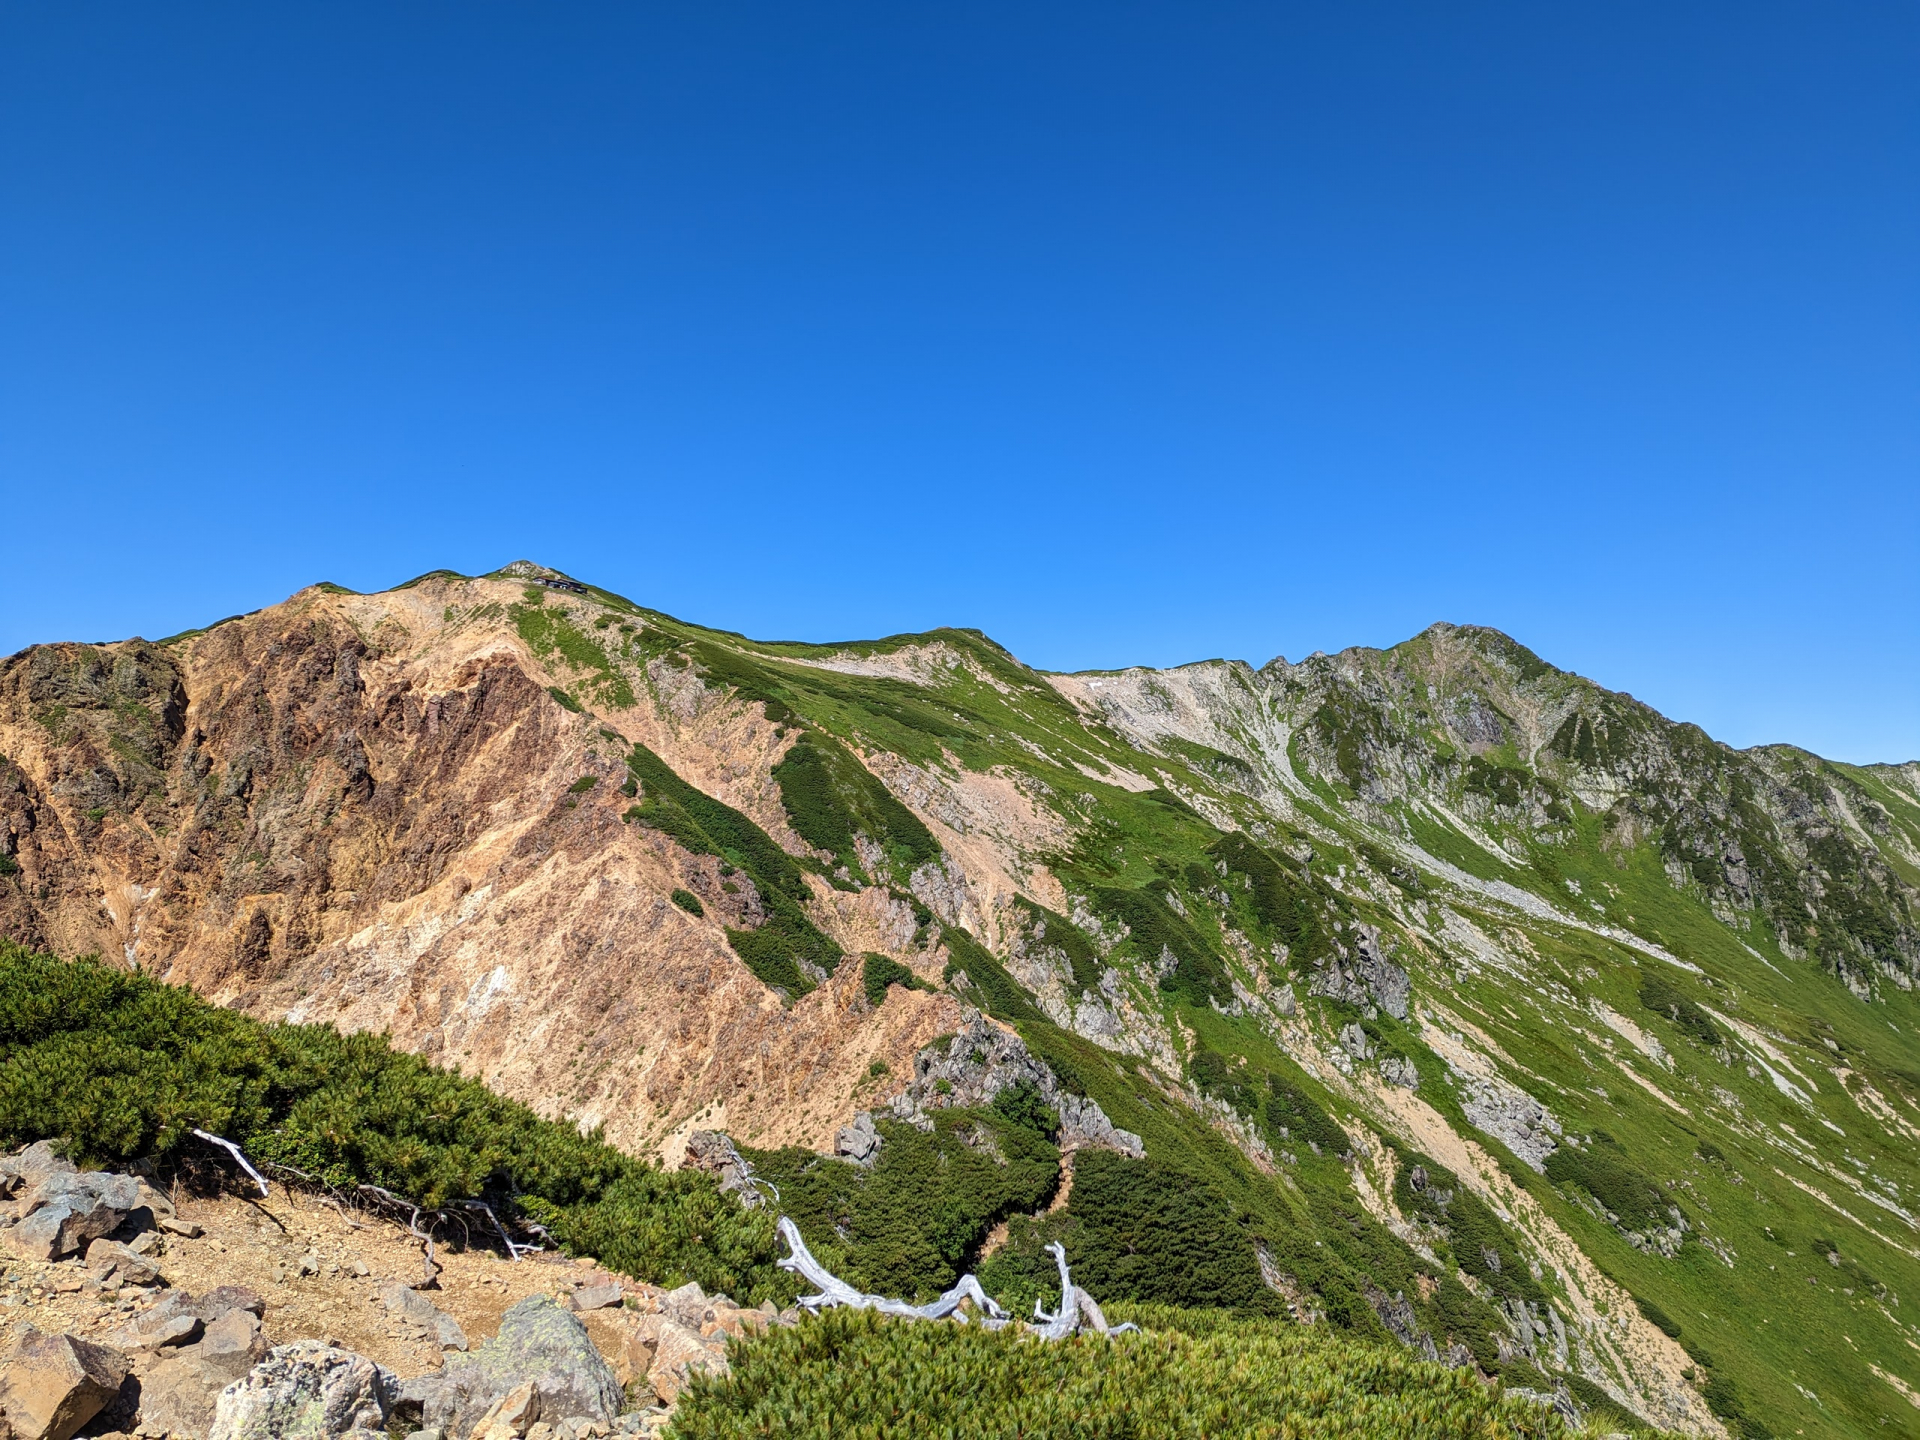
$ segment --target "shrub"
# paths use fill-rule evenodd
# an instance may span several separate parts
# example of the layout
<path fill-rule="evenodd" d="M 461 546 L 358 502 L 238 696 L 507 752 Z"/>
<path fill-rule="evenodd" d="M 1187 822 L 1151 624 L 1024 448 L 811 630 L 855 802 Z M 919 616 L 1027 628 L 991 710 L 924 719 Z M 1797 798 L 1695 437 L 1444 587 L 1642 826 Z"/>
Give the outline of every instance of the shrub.
<path fill-rule="evenodd" d="M 715 855 L 746 873 L 758 888 L 768 916 L 758 929 L 727 929 L 729 944 L 759 980 L 798 996 L 814 987 L 799 964 L 803 961 L 831 973 L 842 957 L 841 948 L 810 922 L 803 909 L 812 896 L 799 865 L 747 816 L 690 785 L 645 746 L 636 744 L 628 759 L 629 773 L 645 791 L 642 803 L 629 809 L 626 817 L 667 833 L 692 853 Z"/>
<path fill-rule="evenodd" d="M 674 888 L 671 893 L 671 899 L 676 906 L 696 917 L 703 917 L 705 913 L 703 905 L 697 896 L 682 888 Z"/>
<path fill-rule="evenodd" d="M 857 872 L 864 869 L 853 838 L 861 833 L 880 846 L 903 874 L 940 857 L 940 846 L 925 825 L 906 807 L 847 749 L 829 736 L 803 733 L 772 772 L 793 829 L 812 846 L 834 853 L 837 863 Z"/>
<path fill-rule="evenodd" d="M 579 777 L 569 787 L 568 793 L 575 795 L 583 794 L 593 789 L 599 783 L 597 776 L 587 774 Z"/>
<path fill-rule="evenodd" d="M 1543 1440 L 1568 1434 L 1558 1416 L 1534 1404 L 1502 1398 L 1471 1373 L 1415 1360 L 1402 1349 L 1327 1334 L 1323 1329 L 1247 1321 L 1204 1327 L 1203 1317 L 1141 1311 L 1146 1333 L 1041 1344 L 1009 1331 L 888 1320 L 868 1313 L 833 1312 L 730 1346 L 731 1374 L 694 1379 L 675 1413 L 672 1432 L 678 1440 L 777 1435 L 793 1440 L 854 1436 L 869 1440 L 916 1440 L 925 1436 L 1018 1436 L 1066 1440 L 1129 1436 L 1142 1440 L 1195 1440 L 1218 1436 L 1314 1436 L 1318 1440 L 1380 1440 L 1413 1435 L 1428 1440 Z M 1195 1335 L 1172 1327 L 1183 1322 L 1207 1333 Z"/>
<path fill-rule="evenodd" d="M 1065 1241 L 1076 1282 L 1099 1298 L 1274 1313 L 1280 1302 L 1264 1284 L 1253 1247 L 1227 1202 L 1211 1186 L 1151 1159 L 1136 1161 L 1110 1152 L 1082 1151 L 1076 1155 L 1073 1185 L 1064 1213 L 1039 1221 L 1014 1217 L 1007 1247 L 982 1267 L 983 1283 L 1002 1300 L 1024 1305 L 1037 1296 L 1059 1297 L 1054 1261 L 1041 1247 L 1052 1238 Z"/>
<path fill-rule="evenodd" d="M 1583 1148 L 1563 1145 L 1546 1158 L 1545 1173 L 1557 1185 L 1573 1185 L 1585 1190 L 1630 1229 L 1652 1223 L 1664 1226 L 1671 1222 L 1667 1212 L 1670 1201 L 1657 1184 L 1634 1168 L 1616 1147 L 1597 1135 Z"/>
<path fill-rule="evenodd" d="M 1702 1009 L 1662 975 L 1649 973 L 1645 976 L 1639 993 L 1642 1004 L 1648 1009 L 1666 1016 L 1683 1032 L 1710 1048 L 1721 1045 L 1721 1036 L 1711 1020 Z"/>
<path fill-rule="evenodd" d="M 568 1125 L 550 1121 L 470 1080 L 393 1049 L 383 1035 L 343 1035 L 325 1026 L 268 1025 L 212 1005 L 184 989 L 84 960 L 67 963 L 0 939 L 0 1147 L 57 1137 L 85 1161 L 108 1163 L 142 1157 L 170 1160 L 198 1127 L 227 1137 L 256 1159 L 296 1168 L 322 1184 L 377 1184 L 434 1210 L 462 1199 L 485 1199 L 505 1218 L 538 1220 L 563 1244 L 651 1282 L 674 1284 L 690 1279 L 741 1297 L 789 1297 L 794 1283 L 771 1266 L 777 1248 L 770 1216 L 748 1213 L 698 1171 L 663 1173 Z"/>
<path fill-rule="evenodd" d="M 1008 1214 L 1042 1207 L 1056 1190 L 1059 1178 L 1058 1151 L 1034 1130 L 994 1113 L 955 1109 L 936 1110 L 931 1134 L 886 1119 L 878 1122 L 883 1144 L 870 1169 L 797 1148 L 750 1153 L 757 1173 L 778 1186 L 786 1213 L 793 1218 L 819 1260 L 842 1278 L 869 1292 L 928 1298 L 952 1285 L 989 1230 Z"/>
<path fill-rule="evenodd" d="M 869 1005 L 876 1007 L 885 1001 L 888 986 L 896 984 L 911 989 L 932 989 L 908 967 L 876 953 L 866 952 L 863 956 L 863 989 Z"/>

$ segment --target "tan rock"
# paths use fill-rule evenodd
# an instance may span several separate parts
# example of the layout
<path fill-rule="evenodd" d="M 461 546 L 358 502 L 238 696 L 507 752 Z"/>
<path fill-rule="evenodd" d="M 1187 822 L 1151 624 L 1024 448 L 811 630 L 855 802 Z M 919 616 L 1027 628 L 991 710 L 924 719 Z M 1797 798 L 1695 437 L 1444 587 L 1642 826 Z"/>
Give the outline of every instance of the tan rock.
<path fill-rule="evenodd" d="M 662 1403 L 673 1405 L 692 1373 L 726 1374 L 729 1366 L 722 1351 L 705 1343 L 698 1333 L 671 1319 L 662 1318 L 658 1325 L 658 1333 L 652 1363 L 647 1373 L 647 1380 Z"/>
<path fill-rule="evenodd" d="M 509 1391 L 495 1402 L 482 1417 L 472 1432 L 473 1440 L 519 1440 L 527 1434 L 539 1418 L 540 1398 L 534 1381 L 527 1381 Z"/>
<path fill-rule="evenodd" d="M 161 1280 L 161 1271 L 153 1261 L 125 1244 L 107 1239 L 95 1239 L 87 1246 L 84 1264 L 101 1281 L 112 1280 L 121 1284 L 150 1285 Z"/>
<path fill-rule="evenodd" d="M 129 1370 L 125 1358 L 116 1351 L 69 1334 L 54 1335 L 29 1326 L 20 1334 L 0 1373 L 0 1417 L 17 1440 L 68 1440 L 117 1396 Z"/>

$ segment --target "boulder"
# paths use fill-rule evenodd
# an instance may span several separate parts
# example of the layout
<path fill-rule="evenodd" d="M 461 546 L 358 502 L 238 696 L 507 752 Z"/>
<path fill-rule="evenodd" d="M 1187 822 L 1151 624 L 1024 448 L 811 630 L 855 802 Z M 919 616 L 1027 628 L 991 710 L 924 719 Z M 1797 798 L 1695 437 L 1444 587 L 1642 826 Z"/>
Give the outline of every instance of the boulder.
<path fill-rule="evenodd" d="M 55 1153 L 51 1142 L 41 1141 L 27 1147 L 18 1154 L 0 1159 L 0 1195 L 10 1194 L 17 1189 L 31 1186 L 48 1174 L 59 1172 L 76 1173 L 77 1166 Z"/>
<path fill-rule="evenodd" d="M 615 1280 L 583 1287 L 573 1293 L 569 1300 L 570 1307 L 577 1312 L 585 1312 L 622 1305 L 624 1298 L 624 1288 Z"/>
<path fill-rule="evenodd" d="M 382 1302 L 389 1311 L 428 1331 L 442 1349 L 467 1350 L 468 1343 L 463 1331 L 454 1318 L 437 1307 L 422 1293 L 396 1281 L 382 1286 L 379 1292 Z"/>
<path fill-rule="evenodd" d="M 234 1307 L 206 1326 L 199 1341 L 186 1349 L 183 1354 L 212 1366 L 226 1375 L 228 1382 L 241 1380 L 271 1352 L 259 1319 L 247 1310 Z"/>
<path fill-rule="evenodd" d="M 0 1374 L 0 1431 L 10 1430 L 15 1440 L 67 1440 L 117 1397 L 129 1371 L 126 1359 L 117 1351 L 70 1334 L 51 1334 L 29 1325 L 19 1334 Z"/>
<path fill-rule="evenodd" d="M 691 1374 L 700 1372 L 723 1374 L 727 1372 L 728 1364 L 722 1347 L 708 1344 L 698 1332 L 670 1318 L 661 1318 L 658 1324 L 654 1353 L 647 1374 L 647 1380 L 661 1403 L 672 1405 L 686 1385 Z"/>
<path fill-rule="evenodd" d="M 144 1435 L 186 1437 L 190 1440 L 205 1440 L 211 1430 L 219 1394 L 237 1379 L 226 1368 L 197 1355 L 197 1345 L 173 1352 L 140 1376 L 136 1432 Z"/>
<path fill-rule="evenodd" d="M 621 1410 L 621 1388 L 578 1317 L 542 1294 L 525 1298 L 506 1311 L 497 1335 L 465 1356 L 450 1356 L 444 1368 L 404 1383 L 398 1399 L 404 1407 L 420 1409 L 421 1424 L 457 1437 L 467 1435 L 498 1399 L 531 1377 L 539 1391 L 540 1415 L 553 1424 L 578 1417 L 609 1424 Z"/>
<path fill-rule="evenodd" d="M 123 1284 L 150 1285 L 160 1283 L 162 1278 L 159 1267 L 150 1259 L 125 1244 L 104 1238 L 92 1240 L 85 1251 L 85 1264 L 96 1280 L 116 1287 Z"/>
<path fill-rule="evenodd" d="M 836 1132 L 835 1153 L 857 1164 L 868 1165 L 875 1161 L 883 1141 L 876 1128 L 870 1111 L 860 1111 L 850 1125 L 841 1128 Z"/>
<path fill-rule="evenodd" d="M 392 1376 L 364 1356 L 308 1339 L 276 1348 L 243 1379 L 219 1392 L 206 1440 L 317 1440 L 321 1437 L 349 1436 L 356 1440 L 382 1440 L 394 1388 Z"/>
<path fill-rule="evenodd" d="M 669 1292 L 660 1300 L 660 1313 L 696 1332 L 705 1319 L 711 1303 L 698 1282 L 690 1282 Z"/>
<path fill-rule="evenodd" d="M 205 1322 L 212 1323 L 236 1308 L 245 1311 L 257 1318 L 263 1318 L 266 1306 L 263 1297 L 246 1286 L 223 1285 L 207 1292 L 191 1303 L 192 1312 Z"/>
<path fill-rule="evenodd" d="M 134 1177 L 101 1173 L 54 1170 L 43 1174 L 29 1186 L 20 1205 L 21 1221 L 0 1234 L 9 1249 L 20 1258 L 47 1263 L 86 1246 L 93 1240 L 112 1232 L 139 1202 L 139 1186 Z"/>

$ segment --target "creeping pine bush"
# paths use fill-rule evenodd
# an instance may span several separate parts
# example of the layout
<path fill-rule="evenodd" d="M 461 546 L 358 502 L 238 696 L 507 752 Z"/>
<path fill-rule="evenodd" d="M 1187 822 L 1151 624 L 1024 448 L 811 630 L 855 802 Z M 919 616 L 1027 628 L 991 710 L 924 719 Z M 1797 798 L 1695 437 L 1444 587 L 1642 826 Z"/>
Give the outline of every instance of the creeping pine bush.
<path fill-rule="evenodd" d="M 919 1440 L 923 1437 L 1021 1437 L 1026 1440 L 1200 1440 L 1204 1437 L 1339 1440 L 1558 1440 L 1569 1433 L 1556 1415 L 1537 1405 L 1501 1397 L 1471 1373 L 1416 1360 L 1402 1348 L 1331 1335 L 1322 1328 L 1238 1319 L 1228 1325 L 1157 1328 L 1171 1314 L 1143 1310 L 1133 1317 L 1150 1328 L 1139 1334 L 1042 1344 L 1009 1331 L 890 1320 L 867 1313 L 835 1311 L 730 1346 L 731 1375 L 695 1378 L 676 1411 L 670 1434 L 677 1440 L 732 1440 L 736 1437 L 780 1436 L 785 1440 Z"/>
<path fill-rule="evenodd" d="M 878 1125 L 883 1141 L 876 1163 L 867 1169 L 796 1147 L 767 1152 L 747 1151 L 758 1175 L 778 1186 L 784 1207 L 823 1266 L 868 1293 L 928 1298 L 951 1286 L 994 1225 L 1008 1215 L 1043 1208 L 1059 1184 L 1059 1152 L 1037 1128 L 1053 1117 L 1016 1105 L 1014 1114 L 953 1108 L 934 1111 L 932 1133 L 883 1119 Z"/>
<path fill-rule="evenodd" d="M 543 1222 L 561 1244 L 635 1276 L 670 1285 L 697 1279 L 705 1288 L 757 1299 L 789 1296 L 794 1284 L 771 1265 L 778 1248 L 770 1217 L 743 1211 L 703 1173 L 663 1173 L 563 1123 L 547 1121 L 480 1084 L 393 1049 L 383 1035 L 342 1035 L 326 1026 L 267 1025 L 209 1004 L 187 990 L 86 960 L 65 962 L 0 939 L 0 1147 L 49 1138 L 66 1141 L 81 1160 L 104 1163 L 169 1155 L 189 1143 L 194 1126 L 232 1140 L 257 1161 L 273 1161 L 335 1186 L 373 1183 L 434 1209 L 462 1199 L 483 1199 L 507 1216 Z"/>

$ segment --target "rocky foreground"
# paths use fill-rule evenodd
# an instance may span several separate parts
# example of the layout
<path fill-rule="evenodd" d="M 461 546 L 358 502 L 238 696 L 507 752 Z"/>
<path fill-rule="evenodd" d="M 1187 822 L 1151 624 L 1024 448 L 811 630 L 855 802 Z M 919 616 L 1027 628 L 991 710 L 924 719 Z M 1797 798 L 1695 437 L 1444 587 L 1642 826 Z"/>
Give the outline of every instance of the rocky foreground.
<path fill-rule="evenodd" d="M 258 1440 L 286 1436 L 407 1434 L 411 1440 L 567 1440 L 658 1433 L 692 1372 L 724 1372 L 728 1340 L 798 1316 L 740 1308 L 691 1284 L 671 1292 L 549 1253 L 506 1256 L 480 1249 L 429 1251 L 405 1226 L 279 1187 L 260 1197 L 168 1193 L 142 1175 L 79 1171 L 41 1143 L 0 1163 L 0 1440 L 68 1440 L 74 1436 Z"/>

